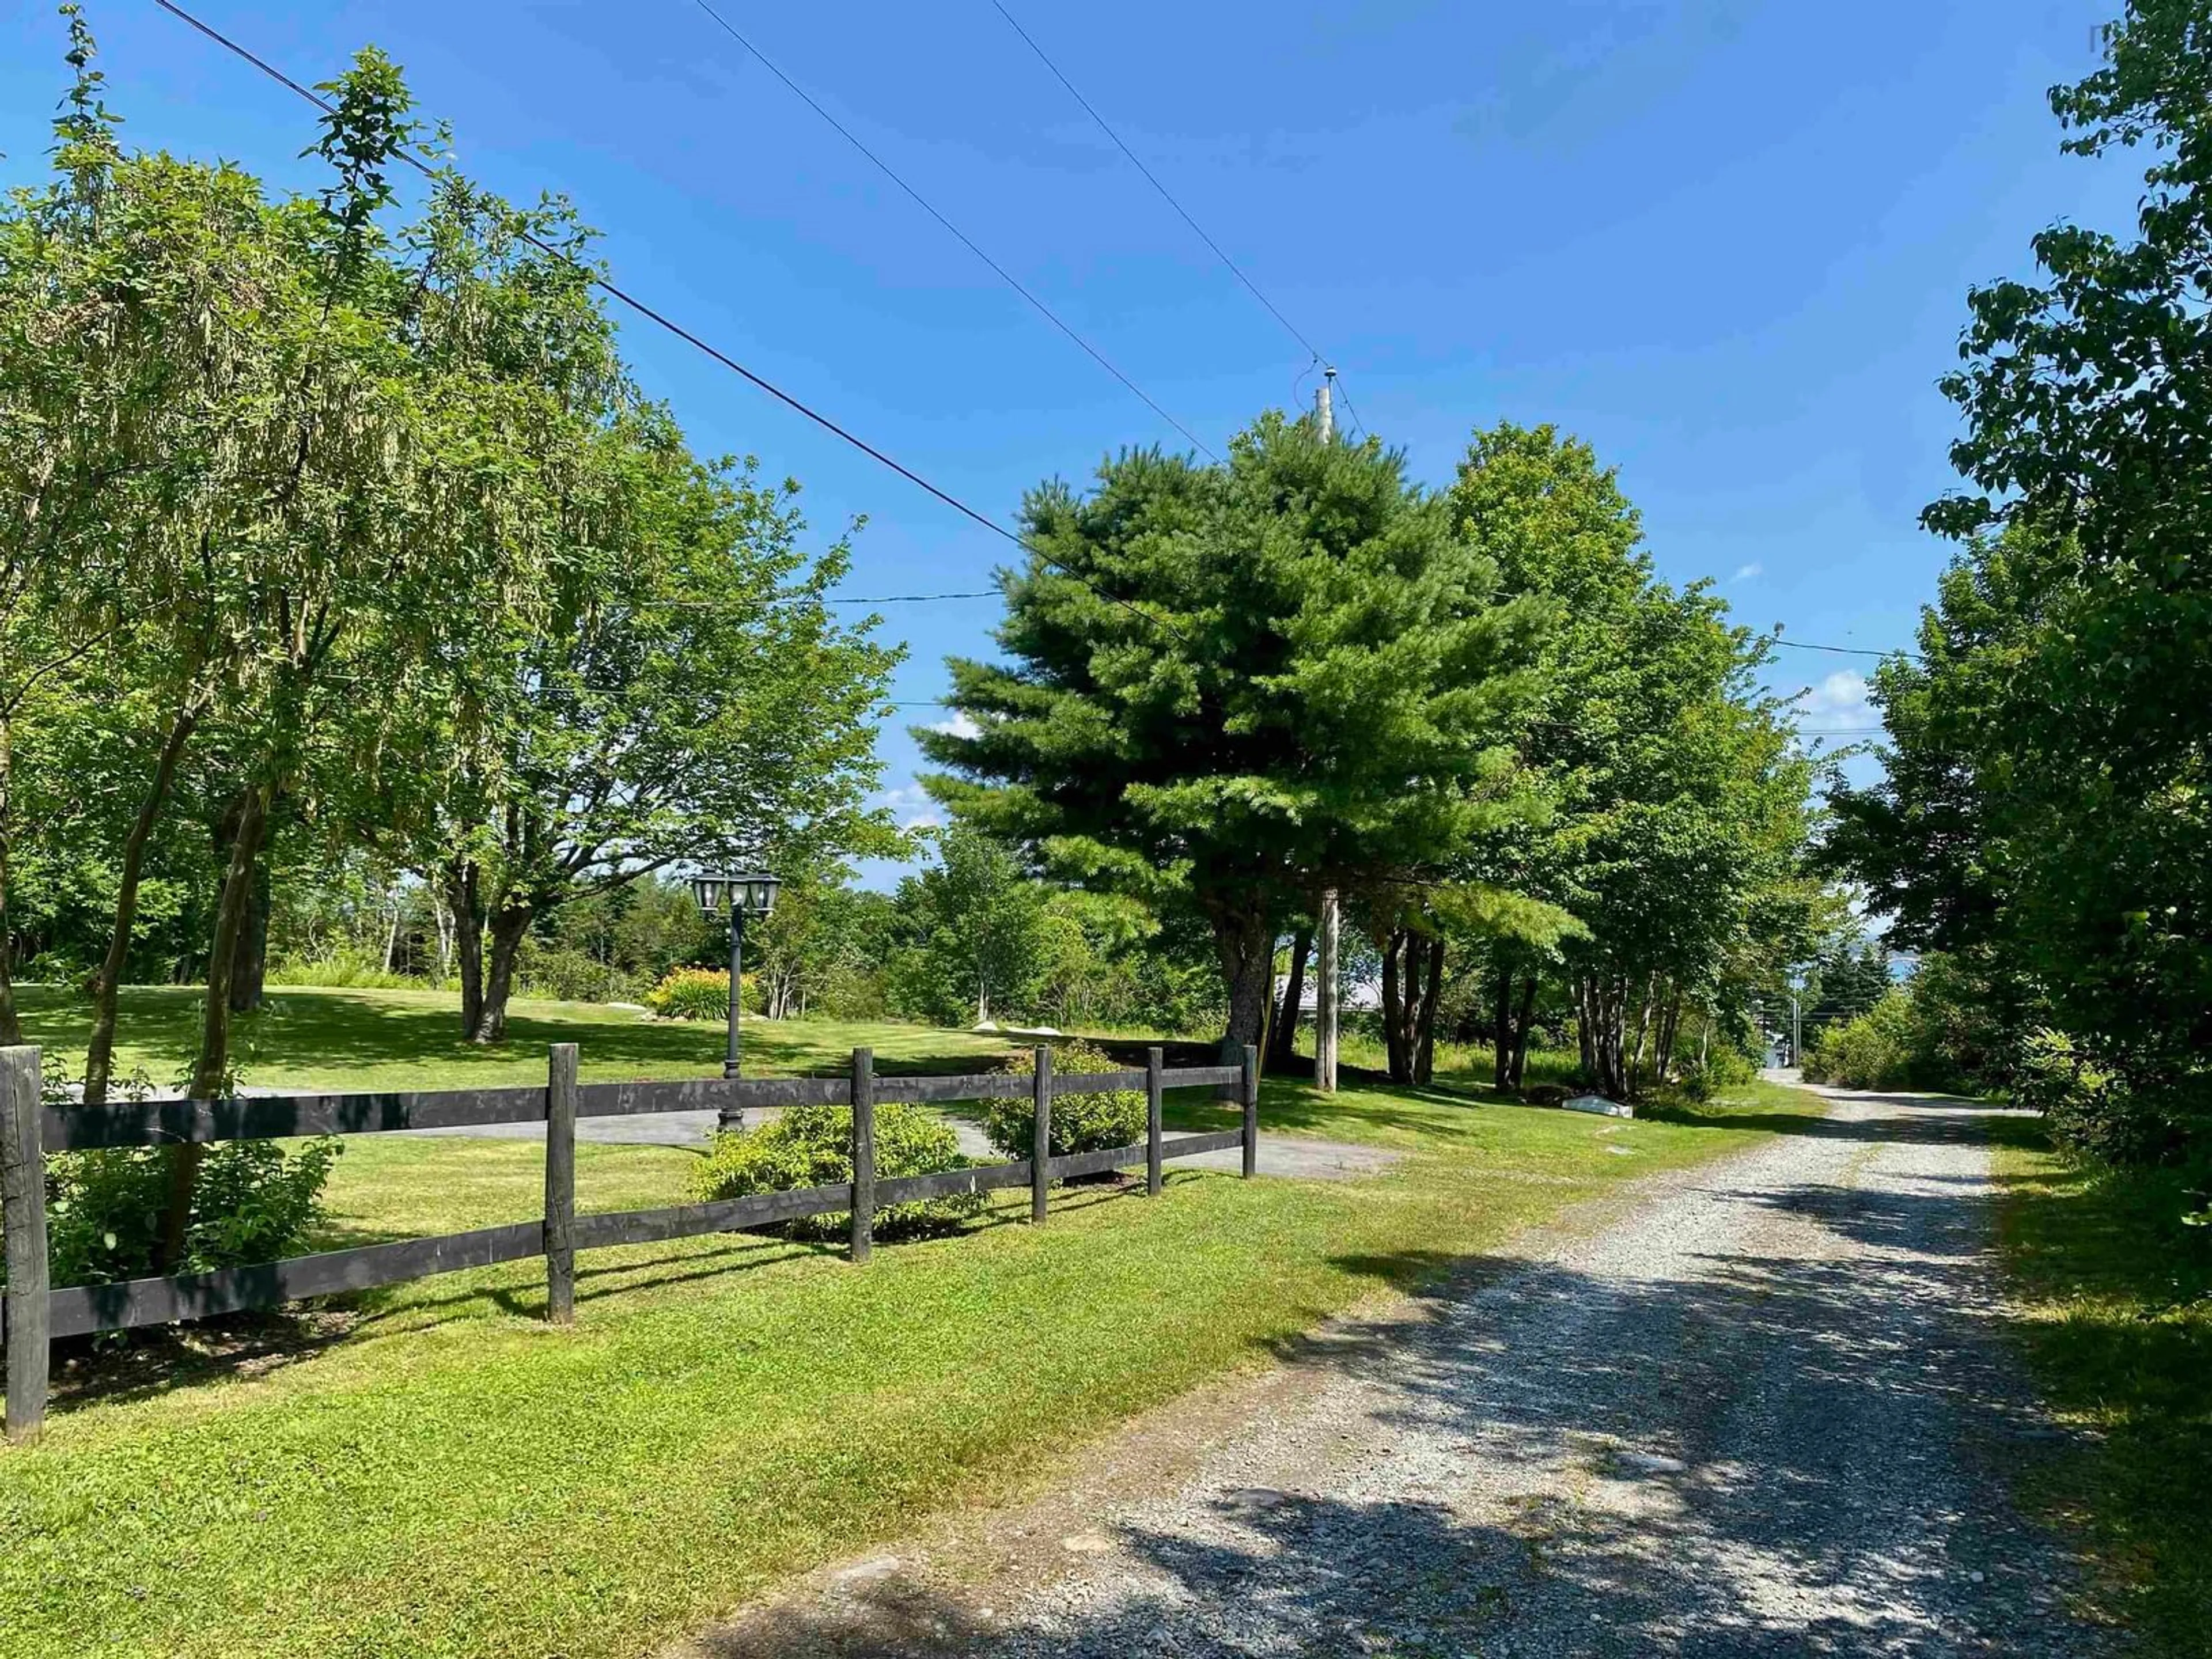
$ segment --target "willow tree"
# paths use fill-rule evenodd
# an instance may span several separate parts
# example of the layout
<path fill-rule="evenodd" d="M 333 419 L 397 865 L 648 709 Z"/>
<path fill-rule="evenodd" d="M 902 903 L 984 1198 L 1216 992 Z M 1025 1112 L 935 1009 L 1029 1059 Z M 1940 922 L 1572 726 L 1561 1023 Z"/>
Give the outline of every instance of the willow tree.
<path fill-rule="evenodd" d="M 924 751 L 948 769 L 928 782 L 964 818 L 1026 848 L 1040 866 L 1085 884 L 1140 897 L 1162 912 L 1193 908 L 1210 928 L 1228 1001 L 1227 1042 L 1255 1044 L 1261 1036 L 1279 923 L 1310 910 L 1318 889 L 1363 874 L 1418 878 L 1443 865 L 1484 819 L 1519 797 L 1510 738 L 1535 609 L 1499 598 L 1492 563 L 1452 534 L 1443 503 L 1408 483 L 1397 453 L 1322 439 L 1310 424 L 1269 413 L 1234 441 L 1227 464 L 1213 468 L 1152 452 L 1126 453 L 1103 465 L 1087 497 L 1055 481 L 1030 493 L 1022 513 L 1027 562 L 1002 576 L 1008 611 L 996 635 L 1004 661 L 953 660 L 954 701 L 978 733 L 923 732 Z"/>

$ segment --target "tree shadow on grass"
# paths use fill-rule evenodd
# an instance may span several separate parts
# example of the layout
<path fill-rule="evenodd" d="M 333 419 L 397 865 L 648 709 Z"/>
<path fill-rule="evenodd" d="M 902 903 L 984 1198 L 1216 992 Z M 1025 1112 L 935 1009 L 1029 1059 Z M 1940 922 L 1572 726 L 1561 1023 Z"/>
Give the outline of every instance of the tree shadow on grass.
<path fill-rule="evenodd" d="M 510 1013 L 506 1042 L 484 1046 L 467 1041 L 459 1031 L 457 1000 L 421 995 L 318 988 L 271 988 L 262 1010 L 235 1021 L 233 1049 L 249 1085 L 261 1066 L 284 1064 L 323 1071 L 402 1067 L 418 1070 L 441 1087 L 466 1087 L 506 1081 L 555 1042 L 576 1042 L 592 1072 L 665 1078 L 720 1075 L 724 1034 L 720 1023 L 613 1018 L 594 1007 L 590 1018 L 565 1018 L 539 1012 L 543 1005 L 517 1004 Z M 185 988 L 130 987 L 121 993 L 122 1036 L 157 1084 L 166 1085 L 188 1066 L 198 1048 L 198 1032 L 191 1016 L 200 993 Z M 830 1041 L 836 1026 L 749 1020 L 744 1032 L 748 1060 L 764 1075 L 842 1075 L 849 1055 Z M 944 1052 L 910 1056 L 878 1053 L 878 1071 L 887 1075 L 937 1075 L 994 1069 L 1013 1053 L 1013 1043 L 981 1042 L 969 1034 L 915 1029 L 918 1045 L 942 1037 Z M 39 1041 L 53 1048 L 80 1048 L 89 1031 L 88 1004 L 54 988 L 27 988 L 24 1012 Z"/>

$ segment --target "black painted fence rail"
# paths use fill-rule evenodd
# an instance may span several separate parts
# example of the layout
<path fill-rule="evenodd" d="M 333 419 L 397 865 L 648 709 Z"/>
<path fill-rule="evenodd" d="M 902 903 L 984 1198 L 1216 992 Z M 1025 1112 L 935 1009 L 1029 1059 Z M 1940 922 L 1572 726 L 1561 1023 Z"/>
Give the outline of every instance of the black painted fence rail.
<path fill-rule="evenodd" d="M 578 1084 L 575 1045 L 551 1047 L 545 1086 L 418 1092 L 325 1093 L 61 1109 L 42 1106 L 37 1048 L 0 1048 L 0 1227 L 8 1271 L 0 1323 L 6 1365 L 5 1433 L 14 1442 L 35 1438 L 44 1419 L 52 1340 L 226 1314 L 539 1255 L 547 1261 L 549 1320 L 572 1322 L 575 1251 L 774 1226 L 805 1216 L 849 1212 L 853 1260 L 869 1259 L 876 1212 L 896 1204 L 1028 1185 L 1033 1221 L 1046 1219 L 1049 1182 L 1143 1164 L 1148 1195 L 1161 1191 L 1164 1160 L 1239 1146 L 1244 1176 L 1256 1171 L 1257 1054 L 1249 1047 L 1240 1066 L 1166 1068 L 1156 1047 L 1142 1069 L 1054 1075 L 1049 1048 L 1036 1049 L 1034 1073 L 877 1078 L 870 1049 L 855 1050 L 846 1078 Z M 213 1272 L 84 1286 L 50 1287 L 46 1256 L 44 1159 L 51 1152 L 228 1140 L 491 1126 L 522 1122 L 546 1124 L 545 1217 L 469 1232 L 355 1248 Z M 853 1109 L 853 1181 L 691 1205 L 578 1216 L 574 1211 L 574 1139 L 578 1118 L 708 1109 L 728 1112 L 809 1104 L 849 1105 Z M 878 1102 L 929 1103 L 1001 1098 L 1026 1090 L 1036 1105 L 1030 1159 L 879 1181 L 875 1176 L 874 1108 Z M 1127 1146 L 1055 1157 L 1048 1153 L 1054 1097 L 1139 1088 L 1147 1094 L 1146 1139 Z M 1232 1091 L 1243 1109 L 1239 1129 L 1165 1139 L 1161 1127 L 1164 1091 L 1193 1086 Z"/>

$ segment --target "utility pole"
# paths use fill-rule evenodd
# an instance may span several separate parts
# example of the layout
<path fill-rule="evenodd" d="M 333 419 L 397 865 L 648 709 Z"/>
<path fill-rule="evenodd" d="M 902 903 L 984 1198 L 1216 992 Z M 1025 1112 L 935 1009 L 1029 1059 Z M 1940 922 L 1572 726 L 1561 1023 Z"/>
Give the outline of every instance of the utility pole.
<path fill-rule="evenodd" d="M 1338 889 L 1333 885 L 1322 891 L 1317 927 L 1316 1085 L 1322 1092 L 1336 1091 L 1340 1017 L 1340 902 Z M 1319 433 L 1324 442 L 1333 441 L 1333 384 L 1336 370 L 1324 365 L 1322 381 L 1316 392 L 1316 414 Z"/>

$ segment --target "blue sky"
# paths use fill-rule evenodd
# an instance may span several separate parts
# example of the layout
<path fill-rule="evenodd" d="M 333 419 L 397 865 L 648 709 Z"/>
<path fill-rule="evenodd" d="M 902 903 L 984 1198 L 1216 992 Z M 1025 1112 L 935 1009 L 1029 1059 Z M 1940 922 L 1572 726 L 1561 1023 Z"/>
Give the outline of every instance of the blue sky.
<path fill-rule="evenodd" d="M 1441 484 L 1477 423 L 1554 421 L 1618 465 L 1666 577 L 1717 579 L 1741 619 L 1803 639 L 1879 647 L 1905 643 L 1945 554 L 1915 526 L 1918 507 L 1947 486 L 1954 417 L 1933 383 L 1950 364 L 1970 283 L 2027 271 L 2029 234 L 2060 217 L 2118 227 L 2135 199 L 2131 167 L 2061 158 L 2045 89 L 2086 72 L 2113 0 L 1975 0 L 1816 9 L 1790 0 L 1658 3 L 1157 3 L 1079 9 L 1006 0 L 1013 13 L 1284 312 L 1336 362 L 1358 422 L 1407 451 L 1415 476 Z M 1079 478 L 1116 446 L 1181 441 L 878 173 L 688 0 L 338 3 L 199 0 L 191 9 L 301 79 L 325 79 L 370 40 L 404 64 L 424 114 L 450 120 L 463 166 L 510 196 L 562 189 L 599 228 L 618 281 L 991 515 L 1010 515 L 1024 488 L 1053 473 Z M 779 7 L 716 0 L 726 16 L 1167 409 L 1216 448 L 1261 408 L 1310 396 L 1306 356 L 1146 186 L 983 0 Z M 672 403 L 702 450 L 748 453 L 797 480 L 823 540 L 862 514 L 851 593 L 979 588 L 1008 548 L 671 339 L 633 324 L 625 341 L 644 384 Z M 307 182 L 308 110 L 144 0 L 89 0 L 115 106 L 134 143 L 230 157 L 276 180 Z M 0 147 L 10 183 L 36 173 L 63 70 L 51 7 L 26 3 L 0 19 Z M 896 696 L 939 696 L 945 653 L 987 650 L 994 601 L 887 608 L 888 629 L 912 646 Z M 1777 687 L 1809 686 L 1808 727 L 1869 725 L 1853 659 L 1785 652 Z M 884 742 L 893 805 L 918 817 L 912 743 L 894 726 Z"/>

